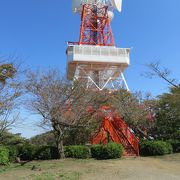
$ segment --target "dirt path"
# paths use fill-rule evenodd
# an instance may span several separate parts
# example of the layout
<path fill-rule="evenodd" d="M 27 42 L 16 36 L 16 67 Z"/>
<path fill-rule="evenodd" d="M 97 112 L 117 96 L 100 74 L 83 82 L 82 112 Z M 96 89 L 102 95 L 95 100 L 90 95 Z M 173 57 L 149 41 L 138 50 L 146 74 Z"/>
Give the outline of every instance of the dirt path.
<path fill-rule="evenodd" d="M 118 160 L 113 160 L 99 161 L 91 159 L 87 160 L 75 160 L 71 159 L 63 160 L 41 161 L 36 161 L 29 163 L 24 166 L 14 165 L 4 170 L 0 169 L 0 180 L 17 180 L 21 179 L 46 180 L 51 180 L 55 179 L 64 180 L 78 180 L 76 179 L 85 180 L 180 180 L 180 153 L 178 154 L 169 155 L 161 157 L 149 157 L 129 158 L 125 158 Z M 31 168 L 35 165 L 38 170 L 32 172 Z"/>

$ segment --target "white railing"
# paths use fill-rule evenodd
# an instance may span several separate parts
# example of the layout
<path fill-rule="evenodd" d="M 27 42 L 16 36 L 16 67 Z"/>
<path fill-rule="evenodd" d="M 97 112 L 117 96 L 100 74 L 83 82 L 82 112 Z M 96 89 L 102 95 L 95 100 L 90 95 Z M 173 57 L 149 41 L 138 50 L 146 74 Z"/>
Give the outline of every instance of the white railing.
<path fill-rule="evenodd" d="M 108 47 L 104 47 L 98 46 L 100 47 L 87 46 L 83 46 L 76 45 L 72 46 L 69 46 L 68 49 L 68 55 L 78 54 L 79 55 L 84 55 L 105 56 L 110 56 L 113 57 L 111 56 L 119 57 L 117 56 L 129 57 L 130 51 L 130 49 L 128 48 L 122 48 Z"/>

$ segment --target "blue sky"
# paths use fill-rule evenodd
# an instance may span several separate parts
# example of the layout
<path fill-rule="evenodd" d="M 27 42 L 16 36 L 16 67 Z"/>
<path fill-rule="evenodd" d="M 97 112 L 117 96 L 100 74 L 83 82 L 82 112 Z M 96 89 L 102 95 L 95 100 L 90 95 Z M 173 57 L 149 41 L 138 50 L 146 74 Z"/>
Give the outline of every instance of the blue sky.
<path fill-rule="evenodd" d="M 146 92 L 150 92 L 155 96 L 169 90 L 168 89 L 168 85 L 158 78 L 148 79 L 140 75 L 148 69 L 143 65 L 155 61 L 160 61 L 162 65 L 169 68 L 172 72 L 171 76 L 178 79 L 180 75 L 179 65 L 180 59 L 180 0 L 123 0 L 123 6 L 122 13 L 115 12 L 115 17 L 112 23 L 112 27 L 115 38 L 116 44 L 119 47 L 132 47 L 131 56 L 131 64 L 125 73 L 126 78 L 130 89 L 134 91 L 140 90 Z M 67 41 L 77 41 L 79 37 L 80 19 L 79 15 L 74 15 L 71 11 L 71 0 L 0 0 L 0 57 L 4 58 L 11 56 L 15 56 L 22 60 L 26 66 L 33 68 L 39 68 L 54 67 L 59 68 L 60 72 L 65 72 L 66 68 L 66 55 L 65 53 Z M 37 134 L 37 130 L 32 130 L 36 127 L 23 131 L 23 135 L 27 137 Z M 31 125 L 31 120 L 29 120 L 29 129 Z"/>

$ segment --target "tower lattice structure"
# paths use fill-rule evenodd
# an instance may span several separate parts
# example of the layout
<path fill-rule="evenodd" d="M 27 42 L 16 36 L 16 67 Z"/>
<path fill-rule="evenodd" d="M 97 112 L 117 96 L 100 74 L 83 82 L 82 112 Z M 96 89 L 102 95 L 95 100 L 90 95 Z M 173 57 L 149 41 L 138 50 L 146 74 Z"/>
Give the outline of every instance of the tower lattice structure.
<path fill-rule="evenodd" d="M 109 46 L 113 46 L 115 45 L 112 30 L 110 24 L 110 20 L 108 16 L 108 6 L 103 6 L 99 7 L 96 5 L 94 5 L 84 4 L 82 8 L 81 21 L 81 25 L 79 43 L 81 45 L 90 45 Z"/>

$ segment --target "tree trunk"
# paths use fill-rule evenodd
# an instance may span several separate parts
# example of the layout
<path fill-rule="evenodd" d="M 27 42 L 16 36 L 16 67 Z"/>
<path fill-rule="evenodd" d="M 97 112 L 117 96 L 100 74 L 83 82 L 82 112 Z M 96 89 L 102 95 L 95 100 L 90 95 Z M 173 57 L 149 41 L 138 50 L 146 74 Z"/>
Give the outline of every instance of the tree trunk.
<path fill-rule="evenodd" d="M 64 149 L 63 143 L 64 137 L 64 130 L 65 128 L 61 126 L 57 123 L 56 122 L 55 120 L 53 126 L 53 127 L 55 131 L 56 143 L 58 152 L 58 156 L 60 160 L 61 159 L 65 158 Z"/>
<path fill-rule="evenodd" d="M 65 157 L 64 151 L 63 140 L 63 135 L 58 133 L 56 140 L 57 147 L 58 151 L 58 155 L 60 159 L 66 158 Z"/>

